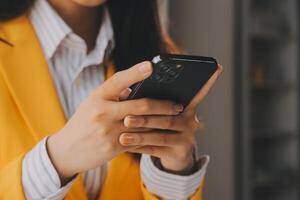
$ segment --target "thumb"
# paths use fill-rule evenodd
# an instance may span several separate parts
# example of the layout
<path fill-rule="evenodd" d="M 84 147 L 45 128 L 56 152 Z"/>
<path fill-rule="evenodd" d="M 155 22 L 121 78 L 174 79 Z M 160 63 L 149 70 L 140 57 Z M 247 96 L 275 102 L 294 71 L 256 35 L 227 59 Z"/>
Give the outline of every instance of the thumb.
<path fill-rule="evenodd" d="M 132 90 L 129 88 L 125 88 L 127 89 L 123 90 L 119 96 L 119 101 L 123 101 L 127 99 L 129 96 Z"/>
<path fill-rule="evenodd" d="M 106 81 L 97 89 L 96 93 L 98 93 L 102 98 L 107 99 L 119 99 L 119 95 L 126 89 L 133 85 L 134 84 L 139 82 L 149 77 L 152 73 L 152 66 L 151 62 L 147 61 L 140 63 L 126 70 L 121 71 L 114 74 L 111 78 Z"/>

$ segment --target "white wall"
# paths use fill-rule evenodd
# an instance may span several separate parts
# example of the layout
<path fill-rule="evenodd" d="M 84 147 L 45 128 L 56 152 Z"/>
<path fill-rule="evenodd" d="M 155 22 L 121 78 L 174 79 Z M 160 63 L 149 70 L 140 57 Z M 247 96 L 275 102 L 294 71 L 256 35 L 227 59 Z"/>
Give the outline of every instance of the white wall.
<path fill-rule="evenodd" d="M 217 84 L 213 91 L 201 106 L 199 112 L 205 122 L 206 128 L 205 132 L 199 132 L 199 147 L 201 152 L 209 154 L 211 158 L 206 180 L 205 191 L 205 200 L 230 200 L 234 199 L 233 176 L 233 89 L 233 41 L 233 0 L 170 0 L 170 28 L 175 39 L 181 47 L 185 48 L 190 53 L 198 55 L 206 55 L 215 57 L 223 65 L 225 70 L 223 76 Z"/>

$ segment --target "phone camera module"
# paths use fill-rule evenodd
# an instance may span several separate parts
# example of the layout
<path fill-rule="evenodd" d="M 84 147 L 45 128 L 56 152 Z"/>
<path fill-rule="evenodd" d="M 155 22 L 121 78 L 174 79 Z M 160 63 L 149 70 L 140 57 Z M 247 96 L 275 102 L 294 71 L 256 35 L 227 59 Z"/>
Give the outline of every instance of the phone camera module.
<path fill-rule="evenodd" d="M 151 80 L 157 83 L 164 83 L 166 84 L 174 82 L 180 75 L 180 74 L 184 67 L 180 64 L 164 62 L 162 63 L 163 62 L 156 64 L 156 66 L 154 69 L 153 75 L 151 76 Z"/>

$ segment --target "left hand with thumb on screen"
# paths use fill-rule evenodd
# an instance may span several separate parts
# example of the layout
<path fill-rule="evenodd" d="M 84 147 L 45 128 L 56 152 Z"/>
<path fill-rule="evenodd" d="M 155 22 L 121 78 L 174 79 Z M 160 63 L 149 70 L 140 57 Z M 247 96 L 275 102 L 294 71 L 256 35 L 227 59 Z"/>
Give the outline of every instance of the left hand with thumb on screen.
<path fill-rule="evenodd" d="M 222 73 L 223 69 L 222 65 L 218 65 L 218 69 L 204 86 L 197 94 L 186 108 L 180 114 L 171 116 L 158 115 L 144 116 L 126 116 L 123 122 L 126 127 L 130 128 L 141 129 L 141 132 L 130 133 L 130 132 L 121 134 L 119 139 L 122 146 L 136 146 L 137 148 L 129 152 L 136 153 L 146 154 L 160 159 L 161 164 L 164 170 L 174 172 L 172 173 L 186 174 L 191 173 L 194 165 L 194 158 L 193 153 L 196 142 L 196 132 L 198 128 L 202 127 L 202 125 L 197 118 L 196 111 L 197 107 L 207 95 L 219 77 Z M 145 130 L 149 130 L 146 133 Z"/>

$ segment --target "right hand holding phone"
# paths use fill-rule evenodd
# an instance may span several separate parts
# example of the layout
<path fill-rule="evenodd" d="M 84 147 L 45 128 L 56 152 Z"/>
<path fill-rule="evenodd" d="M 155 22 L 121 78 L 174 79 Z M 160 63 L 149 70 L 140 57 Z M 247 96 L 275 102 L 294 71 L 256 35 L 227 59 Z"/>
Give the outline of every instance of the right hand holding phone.
<path fill-rule="evenodd" d="M 78 173 L 100 166 L 114 157 L 121 153 L 135 149 L 136 147 L 130 147 L 122 146 L 119 142 L 120 135 L 124 132 L 139 132 L 143 129 L 131 129 L 124 126 L 123 121 L 126 116 L 135 115 L 177 115 L 183 110 L 182 106 L 169 101 L 154 100 L 148 99 L 142 99 L 126 101 L 120 101 L 120 98 L 128 97 L 128 87 L 149 77 L 152 72 L 152 67 L 150 62 L 144 62 L 134 66 L 130 69 L 118 72 L 105 82 L 90 95 L 87 99 L 83 101 L 76 112 L 63 128 L 57 133 L 49 137 L 47 144 L 49 155 L 63 183 L 64 181 Z"/>

